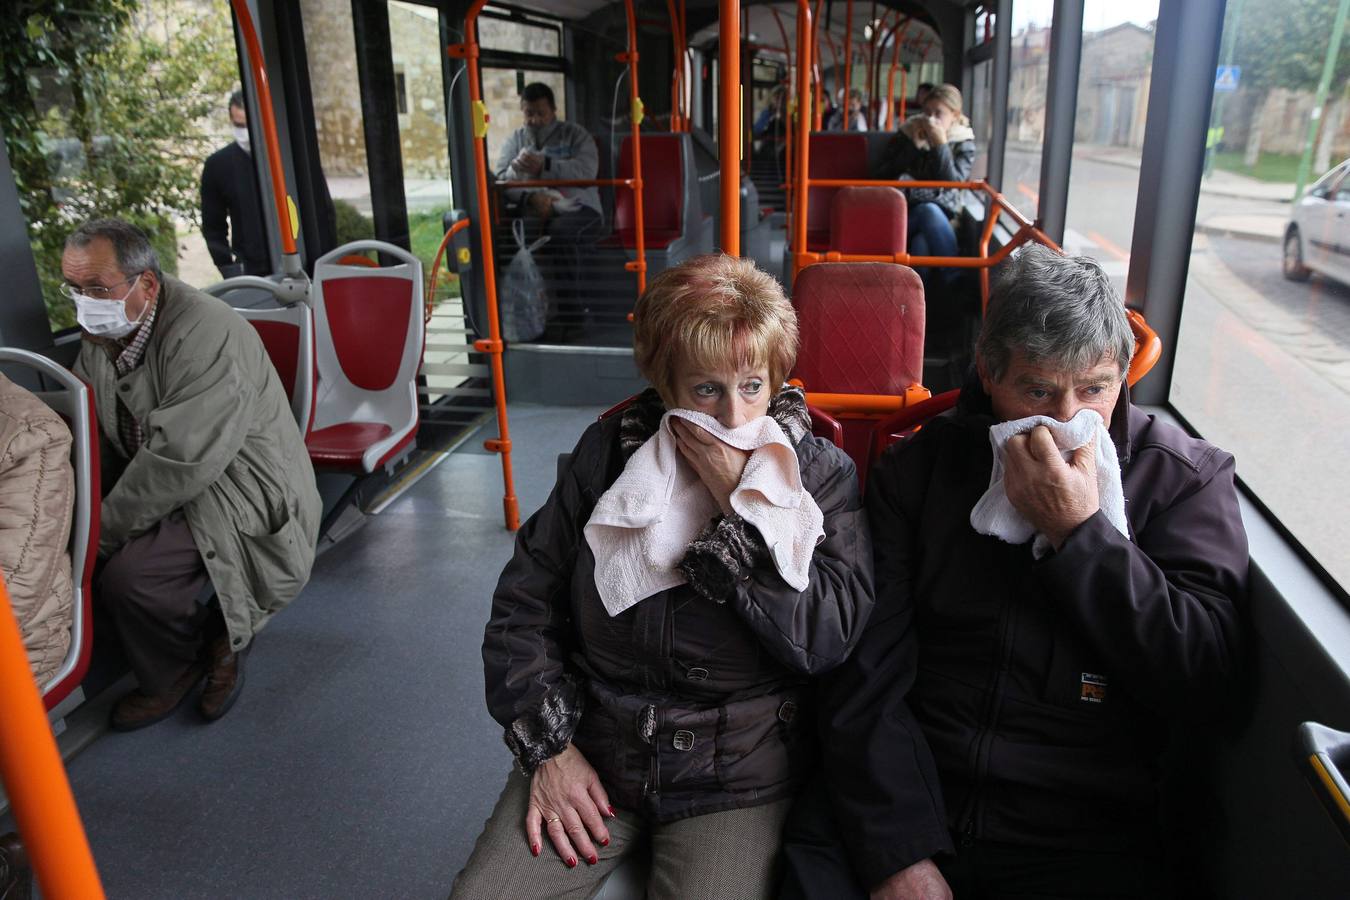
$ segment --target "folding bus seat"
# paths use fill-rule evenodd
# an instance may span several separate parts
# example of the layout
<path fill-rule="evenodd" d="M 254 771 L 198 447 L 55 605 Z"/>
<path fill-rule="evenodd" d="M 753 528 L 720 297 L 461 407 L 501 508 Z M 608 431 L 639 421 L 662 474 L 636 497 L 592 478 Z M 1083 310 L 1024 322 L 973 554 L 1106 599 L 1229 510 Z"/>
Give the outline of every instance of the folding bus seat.
<path fill-rule="evenodd" d="M 896 188 L 867 186 L 840 188 L 831 200 L 829 250 L 847 254 L 874 255 L 892 255 L 905 252 L 907 245 L 907 204 L 904 194 Z"/>
<path fill-rule="evenodd" d="M 98 546 L 101 497 L 99 447 L 93 393 L 78 377 L 53 361 L 30 351 L 14 348 L 0 348 L 0 364 L 26 368 L 42 376 L 44 388 L 34 393 L 66 421 L 72 433 L 72 459 L 75 481 L 75 497 L 70 544 L 73 592 L 71 641 L 67 653 L 58 670 L 46 684 L 41 686 L 45 708 L 52 711 L 76 690 L 88 670 L 92 645 L 92 581 Z"/>
<path fill-rule="evenodd" d="M 644 246 L 647 258 L 649 277 L 688 258 L 713 250 L 713 219 L 702 211 L 691 138 L 688 133 L 643 133 L 640 144 L 643 186 Z M 605 243 L 619 245 L 632 252 L 636 247 L 636 214 L 634 192 L 619 186 L 615 191 L 614 233 Z M 618 151 L 616 165 L 618 178 L 632 178 L 631 135 L 623 138 Z"/>
<path fill-rule="evenodd" d="M 367 474 L 391 463 L 411 448 L 418 426 L 417 376 L 424 344 L 423 279 L 421 262 L 405 250 L 380 241 L 367 240 L 349 243 L 330 252 L 316 261 L 312 289 L 317 375 L 312 428 L 305 440 L 315 467 Z M 341 264 L 342 257 L 369 250 L 397 260 L 396 265 L 375 267 Z"/>
<path fill-rule="evenodd" d="M 232 307 L 255 328 L 285 390 L 302 436 L 307 438 L 313 424 L 315 383 L 316 377 L 314 319 L 313 311 L 307 303 L 298 302 L 289 305 L 263 306 L 241 306 L 231 303 Z M 228 279 L 205 288 L 206 292 L 230 302 L 232 293 L 255 295 L 259 293 L 259 285 L 253 280 Z M 263 294 L 263 301 L 270 303 L 277 302 Z"/>
<path fill-rule="evenodd" d="M 922 381 L 925 313 L 923 286 L 914 270 L 891 263 L 821 263 L 802 269 L 795 282 L 793 301 L 798 313 L 800 345 L 794 374 L 810 392 L 876 396 L 911 396 Z M 843 447 L 857 464 L 861 481 L 869 460 L 873 417 L 838 412 L 843 429 Z"/>

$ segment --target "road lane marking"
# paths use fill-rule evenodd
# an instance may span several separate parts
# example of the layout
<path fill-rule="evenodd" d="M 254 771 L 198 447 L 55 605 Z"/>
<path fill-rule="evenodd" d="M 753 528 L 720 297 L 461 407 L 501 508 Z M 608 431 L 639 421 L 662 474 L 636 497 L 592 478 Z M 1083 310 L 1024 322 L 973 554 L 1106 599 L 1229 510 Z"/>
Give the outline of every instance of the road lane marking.
<path fill-rule="evenodd" d="M 1119 260 L 1128 262 L 1130 254 L 1096 231 L 1088 231 L 1087 236 L 1099 246 L 1114 257 Z"/>
<path fill-rule="evenodd" d="M 1017 187 L 1020 192 L 1030 199 L 1033 204 L 1039 206 L 1039 200 L 1038 193 L 1022 181 L 1018 181 Z"/>

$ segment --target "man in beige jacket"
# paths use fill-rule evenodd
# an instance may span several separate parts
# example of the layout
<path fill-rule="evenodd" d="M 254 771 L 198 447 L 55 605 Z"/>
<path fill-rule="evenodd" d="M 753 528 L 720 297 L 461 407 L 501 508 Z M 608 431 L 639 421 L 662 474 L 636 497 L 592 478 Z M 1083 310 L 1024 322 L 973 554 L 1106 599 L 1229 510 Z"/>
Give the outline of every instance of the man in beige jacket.
<path fill-rule="evenodd" d="M 241 654 L 270 616 L 297 596 L 309 578 L 322 508 L 310 461 L 276 373 L 254 329 L 228 305 L 161 273 L 155 252 L 142 232 L 125 222 L 110 219 L 87 222 L 68 237 L 62 261 L 65 293 L 75 302 L 84 340 L 75 370 L 93 386 L 106 457 L 99 554 L 103 561 L 95 594 L 111 615 L 140 686 L 115 706 L 111 725 L 120 731 L 144 727 L 170 715 L 205 677 L 198 709 L 208 721 L 226 714 L 244 681 Z M 109 464 L 123 468 L 113 481 Z"/>
<path fill-rule="evenodd" d="M 71 640 L 73 593 L 71 563 L 68 548 L 72 518 L 74 479 L 70 458 L 72 435 L 60 417 L 34 395 L 0 374 L 0 566 L 36 682 L 43 689 L 61 667 Z"/>

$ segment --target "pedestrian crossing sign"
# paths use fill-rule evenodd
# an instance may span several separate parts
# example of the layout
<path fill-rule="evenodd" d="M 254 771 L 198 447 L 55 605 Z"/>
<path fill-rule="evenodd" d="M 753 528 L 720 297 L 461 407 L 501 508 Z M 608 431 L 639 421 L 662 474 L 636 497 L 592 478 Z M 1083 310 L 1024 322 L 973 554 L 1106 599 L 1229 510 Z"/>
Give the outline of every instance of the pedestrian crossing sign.
<path fill-rule="evenodd" d="M 1237 90 L 1240 79 L 1241 67 L 1236 65 L 1217 66 L 1215 85 L 1215 92 L 1231 92 Z"/>

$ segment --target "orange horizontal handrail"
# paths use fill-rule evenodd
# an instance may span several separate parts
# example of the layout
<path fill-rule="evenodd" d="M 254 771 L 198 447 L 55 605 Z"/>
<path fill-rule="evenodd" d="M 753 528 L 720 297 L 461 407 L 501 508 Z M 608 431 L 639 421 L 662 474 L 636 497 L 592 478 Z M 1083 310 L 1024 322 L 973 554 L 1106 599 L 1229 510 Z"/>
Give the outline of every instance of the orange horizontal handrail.
<path fill-rule="evenodd" d="M 890 414 L 927 399 L 931 396 L 931 392 L 920 384 L 908 386 L 903 394 L 856 394 L 806 391 L 806 400 L 808 405 L 845 418 L 874 418 Z"/>
<path fill-rule="evenodd" d="M 553 187 L 583 187 L 616 186 L 635 188 L 640 186 L 640 180 L 636 178 L 616 179 L 583 179 L 496 181 L 496 187 L 500 189 L 515 189 Z"/>
<path fill-rule="evenodd" d="M 4 585 L 0 579 L 0 777 L 9 795 L 15 818 L 44 896 L 91 900 L 105 897 L 61 759 Z"/>

